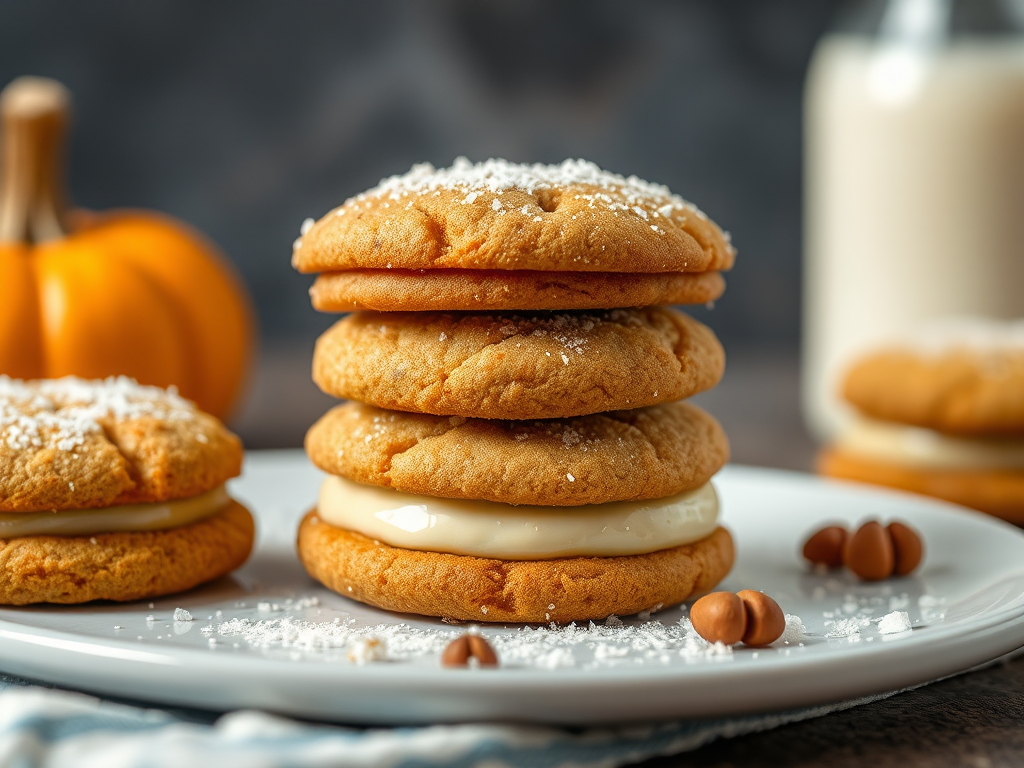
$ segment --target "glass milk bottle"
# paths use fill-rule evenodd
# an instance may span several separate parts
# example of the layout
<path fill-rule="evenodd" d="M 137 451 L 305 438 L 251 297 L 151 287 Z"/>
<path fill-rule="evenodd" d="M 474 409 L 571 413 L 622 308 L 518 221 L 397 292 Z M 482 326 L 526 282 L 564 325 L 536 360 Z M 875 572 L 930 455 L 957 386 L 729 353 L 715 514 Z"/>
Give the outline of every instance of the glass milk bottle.
<path fill-rule="evenodd" d="M 803 366 L 803 406 L 809 428 L 821 439 L 834 435 L 845 414 L 836 394 L 847 363 L 859 352 L 938 317 L 971 315 L 1001 318 L 1024 317 L 1024 0 L 892 0 L 862 3 L 846 28 L 823 38 L 813 56 L 805 91 L 805 260 Z"/>

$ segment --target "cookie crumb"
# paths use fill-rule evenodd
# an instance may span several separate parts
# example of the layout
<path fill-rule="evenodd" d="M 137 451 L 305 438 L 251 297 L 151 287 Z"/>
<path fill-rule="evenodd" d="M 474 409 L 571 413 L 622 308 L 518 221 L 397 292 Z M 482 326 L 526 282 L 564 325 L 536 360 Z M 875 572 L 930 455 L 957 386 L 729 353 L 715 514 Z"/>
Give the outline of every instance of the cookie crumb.
<path fill-rule="evenodd" d="M 386 660 L 386 647 L 384 641 L 380 638 L 373 636 L 361 638 L 352 643 L 347 649 L 346 654 L 348 660 L 360 666 L 370 662 L 381 661 Z"/>

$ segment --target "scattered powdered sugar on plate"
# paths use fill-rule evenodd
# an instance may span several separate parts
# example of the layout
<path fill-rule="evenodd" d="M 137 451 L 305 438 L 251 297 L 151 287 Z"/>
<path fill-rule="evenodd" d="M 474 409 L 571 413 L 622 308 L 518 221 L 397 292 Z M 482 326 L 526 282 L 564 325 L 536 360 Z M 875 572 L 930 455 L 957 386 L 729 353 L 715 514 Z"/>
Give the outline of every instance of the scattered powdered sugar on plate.
<path fill-rule="evenodd" d="M 504 664 L 547 669 L 570 667 L 592 668 L 665 664 L 680 659 L 691 661 L 729 658 L 733 649 L 720 643 L 712 644 L 697 635 L 688 619 L 684 618 L 669 626 L 656 621 L 633 624 L 606 621 L 603 625 L 590 621 L 585 627 L 573 623 L 565 626 L 525 627 L 489 638 Z"/>
<path fill-rule="evenodd" d="M 797 616 L 789 614 L 785 614 L 785 628 L 781 637 L 775 642 L 781 644 L 790 645 L 802 642 L 805 638 L 807 634 L 806 628 L 802 620 Z"/>
<path fill-rule="evenodd" d="M 824 637 L 831 638 L 851 638 L 859 636 L 863 628 L 870 626 L 871 620 L 863 617 L 852 617 L 850 618 L 840 619 L 825 622 L 825 626 L 829 628 Z"/>
<path fill-rule="evenodd" d="M 912 627 L 908 612 L 902 611 L 894 611 L 878 619 L 878 630 L 880 634 L 887 635 L 896 634 L 911 631 Z"/>
<path fill-rule="evenodd" d="M 123 376 L 93 381 L 70 377 L 53 380 L 23 381 L 0 375 L 0 442 L 13 451 L 49 448 L 70 452 L 84 444 L 88 435 L 101 433 L 103 429 L 100 422 L 105 419 L 127 420 L 149 416 L 166 420 L 193 419 L 196 411 L 191 403 L 178 395 L 174 387 L 167 390 L 138 384 L 133 380 Z"/>
<path fill-rule="evenodd" d="M 356 641 L 349 646 L 346 653 L 348 660 L 358 665 L 364 665 L 371 662 L 382 661 L 387 658 L 386 644 L 379 637 L 369 636 Z"/>
<path fill-rule="evenodd" d="M 724 660 L 733 656 L 733 648 L 720 644 L 711 644 L 699 637 L 686 617 L 668 625 L 655 621 L 627 624 L 613 616 L 607 622 L 541 627 L 526 626 L 513 630 L 486 635 L 505 667 L 542 669 L 575 668 L 586 669 L 670 663 L 676 661 Z M 407 624 L 356 626 L 355 619 L 336 619 L 330 622 L 313 622 L 283 617 L 271 619 L 236 618 L 202 628 L 201 632 L 212 640 L 211 647 L 221 645 L 219 638 L 238 638 L 256 649 L 291 651 L 294 659 L 310 656 L 337 656 L 339 651 L 350 661 L 359 664 L 375 661 L 406 662 L 420 660 L 434 661 L 452 640 L 464 633 L 461 629 L 416 628 Z"/>
<path fill-rule="evenodd" d="M 946 606 L 946 602 L 945 598 L 924 594 L 919 597 L 917 602 L 922 621 L 926 623 L 940 621 L 945 618 Z"/>

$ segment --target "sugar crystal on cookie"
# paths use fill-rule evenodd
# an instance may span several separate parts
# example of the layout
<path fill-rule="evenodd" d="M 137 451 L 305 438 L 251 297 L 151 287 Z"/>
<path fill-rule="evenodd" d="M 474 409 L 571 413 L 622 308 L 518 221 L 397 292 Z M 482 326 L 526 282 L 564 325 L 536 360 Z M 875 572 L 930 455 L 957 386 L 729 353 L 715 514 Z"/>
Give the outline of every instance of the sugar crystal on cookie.
<path fill-rule="evenodd" d="M 176 391 L 140 385 L 126 377 L 114 377 L 100 381 L 90 381 L 73 377 L 25 382 L 0 375 L 0 428 L 4 443 L 13 451 L 47 448 L 68 452 L 84 444 L 87 435 L 103 432 L 100 421 L 109 418 L 125 420 L 147 416 L 168 420 L 185 420 L 194 418 L 194 407 L 190 402 L 177 395 Z"/>
<path fill-rule="evenodd" d="M 502 159 L 491 159 L 481 163 L 471 163 L 466 157 L 458 157 L 451 167 L 439 169 L 428 163 L 414 165 L 409 172 L 383 179 L 377 187 L 355 198 L 361 200 L 371 196 L 387 194 L 396 200 L 407 194 L 423 194 L 442 189 L 468 191 L 463 203 L 472 204 L 481 193 L 502 193 L 514 188 L 532 194 L 540 191 L 575 185 L 598 187 L 607 191 L 575 196 L 589 202 L 592 207 L 602 205 L 610 209 L 635 212 L 646 220 L 648 212 L 636 203 L 659 201 L 657 213 L 667 218 L 675 211 L 684 209 L 703 218 L 703 214 L 693 204 L 674 194 L 665 186 L 644 181 L 635 176 L 625 177 L 599 168 L 596 164 L 583 160 L 568 160 L 556 165 L 512 163 Z M 494 197 L 492 205 L 496 211 L 503 207 L 501 200 Z M 605 192 L 612 192 L 626 201 L 620 202 Z M 530 211 L 525 206 L 522 212 L 526 216 Z"/>

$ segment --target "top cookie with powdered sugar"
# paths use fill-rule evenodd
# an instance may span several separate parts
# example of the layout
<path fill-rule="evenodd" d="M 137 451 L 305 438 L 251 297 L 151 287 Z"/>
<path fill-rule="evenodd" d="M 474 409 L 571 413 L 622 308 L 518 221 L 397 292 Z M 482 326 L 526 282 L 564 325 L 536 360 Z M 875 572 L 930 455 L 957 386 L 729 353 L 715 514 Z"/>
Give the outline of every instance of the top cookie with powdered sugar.
<path fill-rule="evenodd" d="M 448 269 L 634 273 L 703 272 L 730 269 L 736 256 L 727 235 L 700 210 L 663 186 L 603 171 L 591 162 L 570 159 L 558 165 L 527 165 L 492 159 L 476 165 L 461 157 L 450 168 L 436 169 L 428 164 L 414 166 L 408 173 L 383 180 L 378 186 L 351 199 L 316 222 L 307 221 L 293 251 L 293 266 L 305 273 L 359 269 L 431 270 Z"/>
<path fill-rule="evenodd" d="M 52 380 L 20 381 L 0 375 L 0 512 L 30 512 L 107 507 L 127 503 L 162 501 L 189 497 L 211 490 L 239 473 L 242 455 L 241 442 L 215 418 L 203 412 L 172 390 L 140 385 L 125 377 L 94 381 L 70 377 Z"/>

